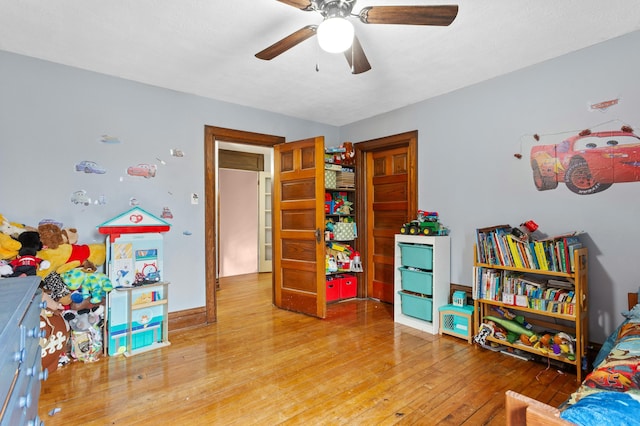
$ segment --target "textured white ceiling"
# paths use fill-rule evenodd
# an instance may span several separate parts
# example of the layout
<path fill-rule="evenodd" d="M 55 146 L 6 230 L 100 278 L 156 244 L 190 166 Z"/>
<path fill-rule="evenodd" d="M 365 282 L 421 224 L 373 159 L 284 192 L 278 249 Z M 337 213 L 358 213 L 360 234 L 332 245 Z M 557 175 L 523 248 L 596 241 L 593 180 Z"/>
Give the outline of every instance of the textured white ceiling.
<path fill-rule="evenodd" d="M 373 69 L 360 75 L 351 75 L 343 54 L 333 55 L 320 51 L 313 37 L 271 61 L 258 60 L 254 54 L 305 25 L 319 23 L 322 17 L 314 12 L 305 12 L 273 0 L 0 0 L 0 49 L 153 85 L 338 126 L 393 110 L 583 48 L 640 29 L 640 5 L 637 0 L 467 0 L 440 2 L 432 0 L 358 0 L 353 13 L 368 5 L 459 4 L 459 17 L 448 27 L 365 25 L 354 19 L 357 34 Z"/>

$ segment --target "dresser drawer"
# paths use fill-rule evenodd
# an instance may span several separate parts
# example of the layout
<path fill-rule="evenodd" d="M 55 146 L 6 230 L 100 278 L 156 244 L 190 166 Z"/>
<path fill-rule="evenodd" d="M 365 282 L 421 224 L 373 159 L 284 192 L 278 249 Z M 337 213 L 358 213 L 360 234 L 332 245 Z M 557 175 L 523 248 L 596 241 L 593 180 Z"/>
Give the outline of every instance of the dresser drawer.
<path fill-rule="evenodd" d="M 4 402 L 5 398 L 8 394 L 19 366 L 19 355 L 21 347 L 21 330 L 17 327 L 7 331 L 2 337 L 2 341 L 0 341 L 0 346 L 1 350 L 0 355 L 0 396 L 2 396 L 0 403 Z M 25 357 L 26 355 L 26 351 L 24 351 Z"/>
<path fill-rule="evenodd" d="M 0 426 L 37 425 L 41 424 L 38 418 L 38 400 L 40 391 L 41 369 L 40 326 L 41 292 L 38 288 L 40 277 L 30 277 L 3 279 L 0 288 L 0 400 L 2 407 L 0 414 Z"/>

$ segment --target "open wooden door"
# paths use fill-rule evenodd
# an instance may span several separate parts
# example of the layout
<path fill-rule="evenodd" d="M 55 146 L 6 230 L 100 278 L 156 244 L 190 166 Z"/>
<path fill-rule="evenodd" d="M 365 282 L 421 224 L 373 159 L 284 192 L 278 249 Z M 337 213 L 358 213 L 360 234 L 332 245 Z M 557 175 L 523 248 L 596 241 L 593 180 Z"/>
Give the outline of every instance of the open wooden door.
<path fill-rule="evenodd" d="M 310 139 L 282 144 L 274 146 L 273 232 L 273 269 L 274 303 L 277 307 L 322 318 L 326 317 L 326 299 L 324 253 L 324 137 L 318 137 Z"/>

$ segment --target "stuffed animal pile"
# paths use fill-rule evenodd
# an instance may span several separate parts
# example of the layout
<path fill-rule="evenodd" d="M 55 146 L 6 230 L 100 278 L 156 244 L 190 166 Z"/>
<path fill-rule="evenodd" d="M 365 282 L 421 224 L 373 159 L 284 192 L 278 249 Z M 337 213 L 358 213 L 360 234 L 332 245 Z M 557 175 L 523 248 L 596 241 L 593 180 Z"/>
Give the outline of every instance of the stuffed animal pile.
<path fill-rule="evenodd" d="M 50 371 L 63 364 L 67 354 L 76 359 L 88 362 L 97 360 L 102 349 L 101 329 L 104 319 L 104 301 L 107 293 L 114 288 L 108 276 L 96 270 L 104 264 L 106 259 L 105 244 L 78 244 L 78 234 L 76 228 L 63 228 L 62 224 L 54 220 L 44 218 L 36 228 L 10 221 L 0 214 L 0 278 L 36 275 L 42 277 L 43 300 L 47 303 L 41 314 L 41 327 L 45 332 L 42 342 L 43 352 L 43 366 Z"/>

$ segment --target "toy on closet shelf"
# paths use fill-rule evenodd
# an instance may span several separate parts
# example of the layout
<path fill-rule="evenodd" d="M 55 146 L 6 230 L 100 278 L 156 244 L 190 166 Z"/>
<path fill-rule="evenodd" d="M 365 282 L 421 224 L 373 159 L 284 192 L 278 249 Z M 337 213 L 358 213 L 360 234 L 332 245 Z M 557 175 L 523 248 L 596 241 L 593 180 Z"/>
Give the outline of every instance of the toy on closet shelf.
<path fill-rule="evenodd" d="M 341 156 L 342 164 L 347 165 L 353 165 L 355 162 L 355 153 L 354 149 L 353 144 L 352 142 L 345 142 L 341 145 L 344 149 L 344 153 L 343 151 L 340 156 Z"/>

